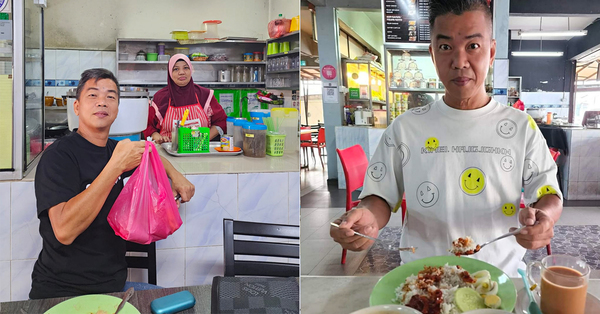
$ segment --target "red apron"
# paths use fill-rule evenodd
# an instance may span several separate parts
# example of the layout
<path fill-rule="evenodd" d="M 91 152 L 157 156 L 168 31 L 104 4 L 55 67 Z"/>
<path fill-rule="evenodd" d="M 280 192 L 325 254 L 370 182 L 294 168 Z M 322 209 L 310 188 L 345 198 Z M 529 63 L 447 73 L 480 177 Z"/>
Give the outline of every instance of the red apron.
<path fill-rule="evenodd" d="M 203 109 L 196 94 L 197 103 L 180 107 L 175 107 L 171 106 L 171 99 L 169 99 L 169 105 L 164 118 L 161 115 L 155 103 L 151 103 L 154 108 L 157 116 L 161 125 L 160 135 L 168 137 L 170 141 L 174 122 L 178 120 L 181 120 L 186 109 L 189 109 L 189 113 L 184 126 L 194 125 L 198 125 L 201 127 L 211 127 L 211 117 L 213 113 L 210 104 L 214 91 L 211 89 Z"/>

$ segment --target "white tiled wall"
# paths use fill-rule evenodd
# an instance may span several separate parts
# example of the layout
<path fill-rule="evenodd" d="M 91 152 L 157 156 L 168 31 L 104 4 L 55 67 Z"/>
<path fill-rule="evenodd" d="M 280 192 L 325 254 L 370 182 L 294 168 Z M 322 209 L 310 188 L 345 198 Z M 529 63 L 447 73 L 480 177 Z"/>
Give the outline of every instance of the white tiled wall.
<path fill-rule="evenodd" d="M 186 177 L 196 186 L 196 193 L 193 199 L 179 208 L 183 223 L 182 227 L 167 239 L 157 242 L 157 282 L 159 286 L 168 287 L 211 284 L 213 277 L 224 274 L 222 234 L 222 218 L 299 225 L 300 202 L 299 172 L 285 173 L 230 174 L 208 175 L 191 175 Z M 39 221 L 36 214 L 36 202 L 34 190 L 34 182 L 0 182 L 0 301 L 27 300 L 31 285 L 31 271 L 43 244 L 39 233 Z M 147 270 L 130 269 L 128 279 L 132 281 L 147 281 Z"/>
<path fill-rule="evenodd" d="M 585 130 L 567 130 L 567 139 L 570 150 L 569 155 L 564 158 L 563 173 L 563 187 L 566 191 L 565 196 L 568 200 L 600 200 L 600 130 Z"/>
<path fill-rule="evenodd" d="M 77 50 L 60 50 L 46 49 L 45 52 L 44 76 L 45 80 L 79 80 L 82 72 L 88 69 L 101 67 L 109 70 L 116 74 L 116 65 L 115 67 L 116 58 L 115 51 L 99 51 Z M 73 86 L 45 86 L 46 95 L 58 97 L 65 94 Z"/>

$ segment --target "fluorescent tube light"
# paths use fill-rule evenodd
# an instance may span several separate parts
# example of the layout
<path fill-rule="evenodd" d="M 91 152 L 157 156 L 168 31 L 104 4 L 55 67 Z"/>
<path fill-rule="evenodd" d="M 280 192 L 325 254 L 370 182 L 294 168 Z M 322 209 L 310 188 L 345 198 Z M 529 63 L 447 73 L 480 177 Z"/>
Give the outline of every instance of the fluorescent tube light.
<path fill-rule="evenodd" d="M 559 51 L 512 51 L 511 54 L 512 56 L 533 57 L 559 57 L 563 56 L 563 52 Z"/>
<path fill-rule="evenodd" d="M 574 30 L 572 31 L 520 31 L 519 30 L 518 35 L 522 37 L 568 37 L 583 36 L 587 35 L 587 30 Z"/>

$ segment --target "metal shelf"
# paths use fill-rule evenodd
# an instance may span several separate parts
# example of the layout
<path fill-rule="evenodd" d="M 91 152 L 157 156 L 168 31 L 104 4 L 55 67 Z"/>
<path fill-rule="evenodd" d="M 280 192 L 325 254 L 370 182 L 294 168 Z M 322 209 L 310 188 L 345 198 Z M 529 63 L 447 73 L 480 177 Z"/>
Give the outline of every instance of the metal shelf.
<path fill-rule="evenodd" d="M 200 85 L 221 85 L 219 86 L 227 85 L 246 86 L 244 85 L 253 86 L 264 86 L 266 82 L 195 82 L 193 83 Z M 167 85 L 167 82 L 149 81 L 127 80 L 118 82 L 122 85 Z"/>
<path fill-rule="evenodd" d="M 373 101 L 373 104 L 383 105 L 387 105 L 388 104 L 384 101 Z"/>
<path fill-rule="evenodd" d="M 298 69 L 291 69 L 287 70 L 273 71 L 269 71 L 265 73 L 268 74 L 275 74 L 290 73 L 294 73 L 294 72 L 298 73 L 301 71 Z"/>
<path fill-rule="evenodd" d="M 253 60 L 252 62 L 248 61 L 191 61 L 192 64 L 212 64 L 235 65 L 239 64 L 258 65 L 263 65 L 267 63 L 264 61 L 254 62 Z M 119 64 L 168 64 L 168 61 L 118 61 Z"/>
<path fill-rule="evenodd" d="M 267 87 L 269 86 L 265 87 L 266 89 L 281 90 L 299 90 L 299 86 L 285 87 Z"/>
<path fill-rule="evenodd" d="M 267 59 L 274 58 L 282 56 L 284 56 L 292 54 L 296 54 L 300 52 L 300 50 L 299 49 L 295 49 L 287 52 L 279 53 L 275 54 L 267 55 Z"/>
<path fill-rule="evenodd" d="M 371 100 L 369 99 L 350 99 L 349 97 L 348 101 L 351 102 L 351 101 L 355 101 L 359 102 L 358 101 L 368 102 Z"/>
<path fill-rule="evenodd" d="M 67 106 L 45 106 L 45 110 L 67 110 Z"/>
<path fill-rule="evenodd" d="M 405 88 L 397 88 L 391 87 L 390 86 L 389 91 L 396 92 L 415 92 L 434 93 L 444 93 L 445 91 L 445 89 L 437 89 L 421 88 L 417 89 Z"/>
<path fill-rule="evenodd" d="M 289 37 L 296 36 L 294 35 L 299 35 L 300 32 L 299 31 L 296 31 L 289 33 L 278 38 L 271 39 L 267 39 L 266 42 L 273 42 L 288 38 Z"/>

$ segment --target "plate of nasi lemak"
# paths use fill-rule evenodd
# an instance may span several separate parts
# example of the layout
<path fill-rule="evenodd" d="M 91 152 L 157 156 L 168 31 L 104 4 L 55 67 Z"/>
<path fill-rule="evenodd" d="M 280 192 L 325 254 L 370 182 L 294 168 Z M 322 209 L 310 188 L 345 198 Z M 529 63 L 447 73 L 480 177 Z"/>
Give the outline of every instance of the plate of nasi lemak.
<path fill-rule="evenodd" d="M 373 289 L 370 296 L 370 305 L 399 304 L 413 308 L 425 314 L 435 313 L 450 314 L 458 314 L 474 310 L 497 309 L 499 313 L 503 311 L 512 312 L 515 306 L 517 294 L 514 284 L 503 271 L 487 263 L 469 257 L 447 256 L 434 256 L 407 263 L 396 268 L 381 278 Z"/>

